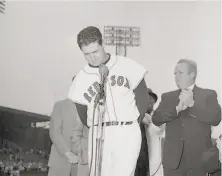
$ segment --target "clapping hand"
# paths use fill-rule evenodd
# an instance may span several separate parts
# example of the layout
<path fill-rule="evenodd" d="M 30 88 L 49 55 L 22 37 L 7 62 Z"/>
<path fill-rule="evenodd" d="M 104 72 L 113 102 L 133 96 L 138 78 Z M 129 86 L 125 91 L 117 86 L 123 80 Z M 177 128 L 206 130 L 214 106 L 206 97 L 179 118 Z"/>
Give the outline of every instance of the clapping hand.
<path fill-rule="evenodd" d="M 188 107 L 192 107 L 194 105 L 193 94 L 192 90 L 188 89 L 183 89 L 185 90 L 182 90 L 179 96 L 179 100 L 180 100 L 178 105 L 177 107 L 177 111 L 178 113 L 183 110 L 184 110 Z"/>
<path fill-rule="evenodd" d="M 193 94 L 192 90 L 190 89 L 186 89 L 182 90 L 182 91 L 179 97 L 180 100 L 183 104 L 184 105 L 188 107 L 192 107 L 194 105 Z"/>

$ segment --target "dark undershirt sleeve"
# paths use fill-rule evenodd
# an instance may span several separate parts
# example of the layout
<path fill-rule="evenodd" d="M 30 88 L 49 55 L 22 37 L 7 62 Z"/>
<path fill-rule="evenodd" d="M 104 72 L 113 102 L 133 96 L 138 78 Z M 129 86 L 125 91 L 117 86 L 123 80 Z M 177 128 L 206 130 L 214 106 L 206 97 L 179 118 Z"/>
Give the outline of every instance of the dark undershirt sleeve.
<path fill-rule="evenodd" d="M 150 99 L 151 101 L 149 94 L 148 95 L 148 91 L 144 78 L 134 90 L 135 97 L 136 103 L 138 109 L 140 114 L 139 118 L 139 122 L 141 122 L 143 118 L 144 117 L 146 112 L 149 111 L 149 104 L 151 103 Z"/>
<path fill-rule="evenodd" d="M 80 117 L 80 119 L 84 125 L 88 127 L 87 124 L 87 106 L 85 105 L 80 104 L 76 103 L 75 103 L 79 117 Z"/>

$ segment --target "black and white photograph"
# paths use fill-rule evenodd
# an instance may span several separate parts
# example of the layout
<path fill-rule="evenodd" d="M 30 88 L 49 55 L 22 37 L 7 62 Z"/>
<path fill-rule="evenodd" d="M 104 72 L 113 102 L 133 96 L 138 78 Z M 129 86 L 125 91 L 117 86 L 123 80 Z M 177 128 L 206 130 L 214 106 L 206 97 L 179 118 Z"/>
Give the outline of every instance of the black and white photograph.
<path fill-rule="evenodd" d="M 0 176 L 221 176 L 221 146 L 222 142 L 221 115 L 222 92 L 221 69 L 221 12 L 222 4 L 220 0 L 173 1 L 145 0 L 141 1 L 85 0 L 0 0 Z"/>

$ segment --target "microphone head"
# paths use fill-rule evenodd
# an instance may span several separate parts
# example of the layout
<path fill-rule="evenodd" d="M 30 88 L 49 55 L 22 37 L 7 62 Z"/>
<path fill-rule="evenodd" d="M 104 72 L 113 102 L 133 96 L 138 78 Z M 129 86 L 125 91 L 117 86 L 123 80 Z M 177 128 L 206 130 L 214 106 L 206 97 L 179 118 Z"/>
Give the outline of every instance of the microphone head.
<path fill-rule="evenodd" d="M 102 75 L 107 76 L 109 71 L 107 66 L 103 64 L 102 63 L 99 67 L 99 73 Z"/>

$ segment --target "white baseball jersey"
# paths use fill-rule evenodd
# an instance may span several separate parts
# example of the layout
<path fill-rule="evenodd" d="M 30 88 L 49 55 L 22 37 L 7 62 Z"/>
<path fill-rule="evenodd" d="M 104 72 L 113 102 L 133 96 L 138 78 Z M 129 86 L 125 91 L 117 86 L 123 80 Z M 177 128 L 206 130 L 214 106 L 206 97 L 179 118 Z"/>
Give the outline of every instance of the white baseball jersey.
<path fill-rule="evenodd" d="M 139 116 L 139 112 L 136 105 L 135 99 L 135 95 L 133 91 L 138 85 L 144 77 L 147 72 L 144 67 L 140 65 L 131 59 L 126 57 L 111 55 L 109 61 L 105 64 L 108 68 L 109 72 L 105 86 L 106 94 L 106 105 L 105 103 L 106 110 L 104 116 L 104 122 L 113 121 L 132 121 L 136 120 Z M 93 112 L 94 100 L 99 90 L 100 76 L 98 68 L 86 65 L 76 76 L 71 86 L 69 91 L 68 96 L 72 101 L 87 106 L 87 123 L 90 127 L 93 116 Z M 95 122 L 97 122 L 97 113 L 95 116 Z"/>

